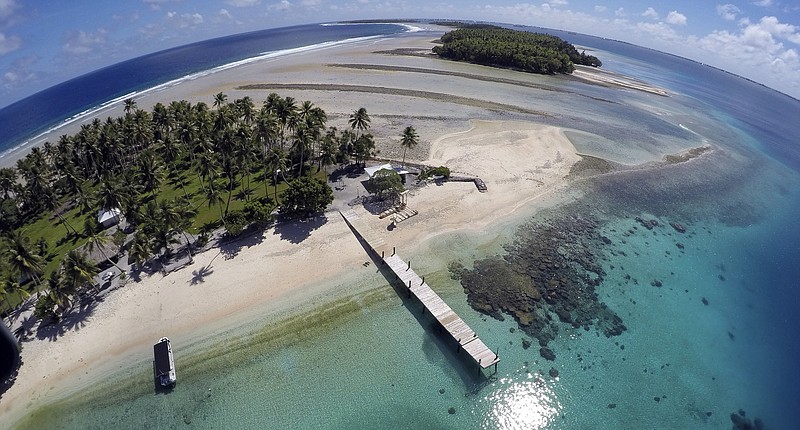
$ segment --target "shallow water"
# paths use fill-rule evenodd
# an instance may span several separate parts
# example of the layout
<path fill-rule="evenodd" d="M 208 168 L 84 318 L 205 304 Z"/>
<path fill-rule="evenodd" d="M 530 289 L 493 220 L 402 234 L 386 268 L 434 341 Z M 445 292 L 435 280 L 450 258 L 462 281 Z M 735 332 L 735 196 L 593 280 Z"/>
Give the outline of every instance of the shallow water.
<path fill-rule="evenodd" d="M 584 197 L 555 211 L 576 208 L 599 218 L 601 232 L 611 240 L 600 261 L 606 273 L 597 296 L 622 318 L 628 330 L 613 338 L 563 324 L 551 346 L 558 358 L 552 363 L 540 357 L 537 346 L 522 348 L 523 333 L 512 318 L 498 321 L 469 309 L 461 285 L 447 274 L 447 263 L 457 260 L 469 267 L 473 260 L 502 253 L 502 245 L 511 241 L 519 223 L 495 226 L 479 236 L 448 235 L 413 256 L 419 272 L 502 359 L 497 372 L 478 370 L 435 331 L 417 303 L 406 301 L 379 279 L 365 293 L 346 297 L 281 322 L 265 322 L 261 329 L 246 328 L 207 351 L 187 356 L 176 350 L 179 384 L 170 394 L 155 394 L 148 362 L 142 363 L 81 395 L 42 410 L 23 424 L 22 428 L 460 428 L 505 429 L 730 428 L 730 414 L 742 409 L 771 428 L 791 428 L 800 420 L 799 379 L 794 365 L 800 349 L 797 333 L 800 268 L 800 233 L 794 216 L 800 212 L 800 177 L 790 166 L 800 166 L 793 154 L 797 133 L 778 126 L 759 129 L 752 124 L 773 124 L 781 119 L 743 118 L 734 96 L 726 98 L 711 89 L 704 98 L 701 79 L 716 79 L 714 74 L 688 76 L 683 63 L 668 70 L 669 60 L 660 57 L 643 69 L 638 59 L 631 69 L 676 92 L 669 98 L 571 82 L 562 84 L 611 101 L 591 104 L 576 96 L 531 101 L 559 114 L 544 121 L 579 130 L 578 150 L 633 165 L 708 142 L 716 149 L 686 163 L 642 170 L 631 170 L 579 183 Z M 784 97 L 763 88 L 752 104 L 787 103 Z M 624 49 L 605 61 L 610 69 L 625 70 Z M 780 113 L 787 125 L 800 108 L 798 101 Z M 660 223 L 650 231 L 633 219 L 637 216 Z M 668 222 L 685 224 L 687 231 L 679 234 Z M 559 377 L 550 377 L 550 368 L 558 370 Z"/>

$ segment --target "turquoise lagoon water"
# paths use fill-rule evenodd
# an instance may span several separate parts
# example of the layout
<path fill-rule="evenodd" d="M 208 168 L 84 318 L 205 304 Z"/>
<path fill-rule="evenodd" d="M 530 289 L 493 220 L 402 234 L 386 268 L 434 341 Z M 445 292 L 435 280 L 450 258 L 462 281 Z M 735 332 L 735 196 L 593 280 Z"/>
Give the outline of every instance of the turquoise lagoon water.
<path fill-rule="evenodd" d="M 279 321 L 265 321 L 226 340 L 210 340 L 206 351 L 177 355 L 180 383 L 170 394 L 154 393 L 149 362 L 138 363 L 104 385 L 43 409 L 21 425 L 25 428 L 251 428 L 702 429 L 731 428 L 730 414 L 742 410 L 774 429 L 793 429 L 800 420 L 800 378 L 795 366 L 800 349 L 797 333 L 800 274 L 800 233 L 795 216 L 800 212 L 798 133 L 790 127 L 800 112 L 799 102 L 749 82 L 674 57 L 581 35 L 578 43 L 603 50 L 606 67 L 636 75 L 675 92 L 670 99 L 567 81 L 563 86 L 608 101 L 588 104 L 585 98 L 532 99 L 529 103 L 559 114 L 546 121 L 585 132 L 573 135 L 578 150 L 635 166 L 639 160 L 709 143 L 718 148 L 688 162 L 648 169 L 632 169 L 575 184 L 582 197 L 549 212 L 553 219 L 578 214 L 594 217 L 611 244 L 596 253 L 606 275 L 596 294 L 622 318 L 628 330 L 613 338 L 564 324 L 550 346 L 558 356 L 552 363 L 540 357 L 535 339 L 528 350 L 522 346 L 526 336 L 511 317 L 501 322 L 472 310 L 459 283 L 449 277 L 446 264 L 456 260 L 468 266 L 475 259 L 504 253 L 502 246 L 529 229 L 516 227 L 541 216 L 532 209 L 517 222 L 493 227 L 479 236 L 447 235 L 410 257 L 418 271 L 503 359 L 497 369 L 480 372 L 437 333 L 429 318 L 421 315 L 419 304 L 402 299 L 372 268 L 365 268 L 360 292 Z M 651 231 L 634 220 L 636 216 L 659 221 Z M 686 225 L 686 233 L 678 233 L 668 222 Z"/>

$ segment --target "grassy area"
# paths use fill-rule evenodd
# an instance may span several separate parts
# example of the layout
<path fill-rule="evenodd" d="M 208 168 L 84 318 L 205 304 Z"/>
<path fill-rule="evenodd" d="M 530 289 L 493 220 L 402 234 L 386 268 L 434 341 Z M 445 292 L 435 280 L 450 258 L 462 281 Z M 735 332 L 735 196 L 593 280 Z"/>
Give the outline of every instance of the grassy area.
<path fill-rule="evenodd" d="M 70 251 L 86 244 L 88 239 L 81 235 L 69 234 L 67 228 L 53 211 L 22 227 L 23 234 L 29 238 L 31 246 L 35 248 L 36 243 L 43 238 L 48 245 L 41 279 L 45 279 L 49 274 L 57 269 L 64 255 Z M 179 177 L 165 178 L 154 198 L 158 201 L 168 201 L 188 195 L 192 206 L 197 211 L 189 233 L 197 234 L 206 229 L 213 229 L 220 226 L 220 208 L 216 205 L 209 207 L 205 191 L 199 177 L 190 170 L 179 173 L 183 183 L 183 189 Z M 251 175 L 249 196 L 251 199 L 266 196 L 274 198 L 275 190 L 272 178 L 268 176 L 266 190 L 260 173 L 256 172 Z M 94 209 L 83 213 L 80 207 L 76 207 L 64 214 L 62 218 L 73 228 L 81 232 L 88 217 L 96 223 L 96 214 Z M 243 210 L 246 202 L 247 186 L 247 176 L 239 178 L 232 192 L 228 212 Z M 20 304 L 24 298 L 18 294 L 11 294 L 4 301 L 5 309 L 12 309 Z M 326 180 L 325 171 L 316 172 L 316 168 L 311 167 L 306 173 L 321 180 Z M 288 186 L 279 176 L 277 187 L 278 197 Z M 223 199 L 222 208 L 223 212 L 228 196 L 227 187 L 222 192 Z M 146 202 L 152 198 L 145 194 L 138 197 Z M 30 294 L 37 294 L 33 289 Z M 33 288 L 32 281 L 28 287 Z"/>

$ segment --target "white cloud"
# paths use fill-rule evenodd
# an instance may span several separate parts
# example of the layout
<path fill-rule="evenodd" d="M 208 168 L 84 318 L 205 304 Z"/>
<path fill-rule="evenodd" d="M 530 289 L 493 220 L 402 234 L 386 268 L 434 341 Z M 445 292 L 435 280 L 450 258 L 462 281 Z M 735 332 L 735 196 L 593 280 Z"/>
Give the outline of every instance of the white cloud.
<path fill-rule="evenodd" d="M 759 6 L 766 7 L 770 6 L 774 3 L 773 2 L 772 0 L 759 0 L 757 1 L 753 1 L 752 4 Z"/>
<path fill-rule="evenodd" d="M 179 28 L 189 28 L 197 26 L 204 23 L 204 19 L 202 15 L 198 13 L 190 13 L 178 14 L 177 12 L 171 11 L 172 12 L 167 12 L 166 17 L 169 22 Z"/>
<path fill-rule="evenodd" d="M 717 5 L 716 10 L 719 15 L 726 20 L 732 21 L 736 19 L 737 15 L 741 13 L 741 10 L 736 6 L 732 4 L 724 4 L 720 5 Z"/>
<path fill-rule="evenodd" d="M 2 75 L 2 84 L 5 89 L 11 89 L 18 88 L 24 84 L 33 81 L 37 78 L 37 74 L 32 71 L 32 66 L 39 61 L 39 58 L 35 56 L 25 56 L 14 61 Z"/>
<path fill-rule="evenodd" d="M 230 12 L 226 9 L 223 8 L 218 11 L 218 16 L 225 18 L 229 20 L 233 20 L 234 19 Z"/>
<path fill-rule="evenodd" d="M 149 5 L 151 10 L 155 10 L 156 11 L 161 10 L 161 5 L 166 3 L 183 1 L 181 0 L 142 0 L 145 4 Z"/>
<path fill-rule="evenodd" d="M 677 25 L 686 25 L 687 21 L 687 17 L 684 15 L 676 11 L 670 11 L 666 18 L 666 22 L 670 24 Z"/>
<path fill-rule="evenodd" d="M 10 52 L 17 50 L 21 46 L 22 42 L 20 38 L 16 36 L 7 36 L 3 33 L 0 33 L 0 56 Z"/>
<path fill-rule="evenodd" d="M 619 17 L 625 17 L 627 14 L 624 9 L 624 8 L 621 7 L 615 10 L 615 15 Z"/>
<path fill-rule="evenodd" d="M 659 15 L 655 9 L 651 7 L 649 7 L 646 11 L 641 14 L 642 16 L 650 18 L 654 20 L 658 20 L 659 19 Z"/>
<path fill-rule="evenodd" d="M 68 31 L 65 36 L 65 40 L 61 48 L 68 54 L 76 56 L 81 56 L 90 53 L 103 46 L 106 42 L 107 31 L 104 29 L 100 29 L 95 33 L 87 32 L 80 30 L 76 30 Z"/>
<path fill-rule="evenodd" d="M 606 11 L 607 9 L 607 7 L 602 5 L 595 5 L 594 7 L 594 11 L 598 13 L 602 13 Z"/>
<path fill-rule="evenodd" d="M 260 0 L 227 0 L 225 3 L 232 6 L 237 7 L 249 7 L 257 5 L 261 3 Z"/>
<path fill-rule="evenodd" d="M 0 23 L 4 22 L 8 18 L 13 15 L 14 11 L 20 6 L 17 5 L 15 0 L 0 0 L 0 19 Z"/>
<path fill-rule="evenodd" d="M 680 36 L 675 31 L 672 27 L 662 22 L 653 23 L 645 22 L 637 23 L 635 28 L 641 32 L 647 33 L 663 41 L 676 41 L 680 40 Z"/>
<path fill-rule="evenodd" d="M 268 7 L 271 10 L 276 10 L 285 11 L 291 8 L 292 4 L 287 0 L 282 0 L 278 3 L 273 4 Z"/>
<path fill-rule="evenodd" d="M 800 27 L 795 26 L 795 25 L 780 23 L 777 17 L 771 16 L 764 16 L 757 25 L 758 26 L 772 35 L 784 39 L 788 40 L 796 44 L 800 44 Z"/>
<path fill-rule="evenodd" d="M 722 30 L 715 31 L 698 40 L 699 47 L 705 51 L 715 54 L 726 63 L 723 68 L 744 75 L 786 92 L 790 87 L 795 89 L 793 96 L 798 97 L 800 90 L 800 56 L 795 48 L 786 48 L 780 38 L 800 44 L 800 35 L 796 26 L 781 23 L 774 17 L 764 17 L 756 24 L 743 19 L 742 28 L 737 32 Z M 758 75 L 753 76 L 753 70 L 758 70 Z"/>
<path fill-rule="evenodd" d="M 568 0 L 551 0 L 547 2 L 552 6 L 563 6 L 568 5 Z"/>

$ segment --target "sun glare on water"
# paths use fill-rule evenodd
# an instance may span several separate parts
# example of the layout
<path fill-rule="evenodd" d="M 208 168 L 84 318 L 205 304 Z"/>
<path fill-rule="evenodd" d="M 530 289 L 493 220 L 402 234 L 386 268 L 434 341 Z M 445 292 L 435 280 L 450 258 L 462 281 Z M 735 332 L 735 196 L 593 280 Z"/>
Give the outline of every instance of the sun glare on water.
<path fill-rule="evenodd" d="M 481 427 L 485 429 L 525 429 L 530 430 L 543 429 L 550 425 L 559 414 L 561 406 L 552 387 L 548 383 L 548 381 L 537 375 L 528 374 L 528 380 L 522 381 L 504 378 L 499 381 L 498 389 L 487 396 L 484 400 L 492 405 L 490 411 L 486 416 Z"/>

